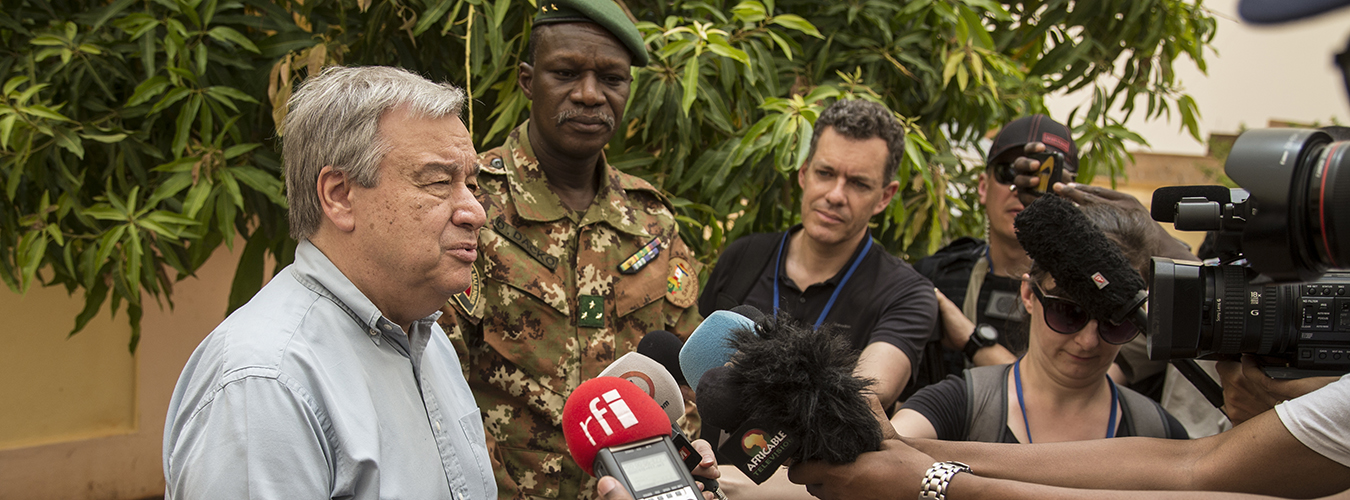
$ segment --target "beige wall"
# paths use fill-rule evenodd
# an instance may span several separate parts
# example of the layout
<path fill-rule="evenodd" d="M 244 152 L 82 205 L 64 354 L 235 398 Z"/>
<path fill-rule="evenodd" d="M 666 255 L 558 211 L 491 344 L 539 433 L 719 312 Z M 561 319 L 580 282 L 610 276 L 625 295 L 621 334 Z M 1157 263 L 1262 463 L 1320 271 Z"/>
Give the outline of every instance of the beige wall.
<path fill-rule="evenodd" d="M 204 336 L 224 318 L 228 292 L 237 258 L 222 247 L 194 277 L 174 285 L 174 311 L 148 306 L 143 319 L 143 334 L 137 354 L 133 358 L 125 348 L 129 335 L 124 313 L 110 321 L 105 311 L 88 329 L 66 341 L 65 337 L 82 305 L 80 298 L 67 298 L 63 289 L 34 289 L 22 298 L 0 286 L 0 306 L 7 328 L 0 332 L 0 374 L 0 427 L 16 425 L 18 429 L 0 429 L 0 499 L 134 499 L 163 494 L 161 443 L 166 410 L 173 386 L 188 356 Z"/>
<path fill-rule="evenodd" d="M 1205 53 L 1208 70 L 1206 75 L 1184 58 L 1179 58 L 1175 70 L 1183 90 L 1193 96 L 1202 115 L 1199 125 L 1202 138 L 1214 133 L 1235 133 L 1244 128 L 1265 128 L 1273 120 L 1329 125 L 1334 118 L 1342 124 L 1350 123 L 1350 110 L 1341 74 L 1332 61 L 1335 54 L 1345 49 L 1350 33 L 1350 9 L 1343 9 L 1302 21 L 1273 26 L 1252 26 L 1240 20 L 1236 8 L 1238 0 L 1206 0 L 1203 6 L 1215 13 L 1217 24 L 1214 45 L 1216 52 Z M 1152 152 L 1203 155 L 1206 147 L 1181 129 L 1180 116 L 1176 113 L 1151 121 L 1144 119 L 1145 102 L 1142 97 L 1136 102 L 1137 111 L 1126 124 L 1150 142 Z M 1063 120 L 1076 107 L 1091 102 L 1092 88 L 1086 88 L 1076 93 L 1046 99 L 1052 117 Z"/>

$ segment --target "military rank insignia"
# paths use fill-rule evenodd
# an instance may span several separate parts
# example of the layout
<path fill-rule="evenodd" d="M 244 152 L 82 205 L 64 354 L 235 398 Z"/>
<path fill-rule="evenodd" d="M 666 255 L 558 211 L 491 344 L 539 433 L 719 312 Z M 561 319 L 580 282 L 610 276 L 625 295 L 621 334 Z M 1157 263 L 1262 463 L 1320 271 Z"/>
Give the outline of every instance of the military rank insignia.
<path fill-rule="evenodd" d="M 588 327 L 599 328 L 604 326 L 604 298 L 601 296 L 589 295 L 579 295 L 579 307 L 577 325 L 583 327 Z"/>
<path fill-rule="evenodd" d="M 662 240 L 657 237 L 651 240 L 640 249 L 629 257 L 617 267 L 621 274 L 635 274 L 643 268 L 661 252 Z"/>
<path fill-rule="evenodd" d="M 484 299 L 482 291 L 482 279 L 476 266 L 471 266 L 471 280 L 470 287 L 463 292 L 453 295 L 452 299 L 469 317 L 476 317 L 484 303 Z"/>
<path fill-rule="evenodd" d="M 685 260 L 679 257 L 670 259 L 670 268 L 667 280 L 667 296 L 671 303 L 681 307 L 688 307 L 694 304 L 697 297 L 698 277 L 692 273 L 692 266 Z"/>

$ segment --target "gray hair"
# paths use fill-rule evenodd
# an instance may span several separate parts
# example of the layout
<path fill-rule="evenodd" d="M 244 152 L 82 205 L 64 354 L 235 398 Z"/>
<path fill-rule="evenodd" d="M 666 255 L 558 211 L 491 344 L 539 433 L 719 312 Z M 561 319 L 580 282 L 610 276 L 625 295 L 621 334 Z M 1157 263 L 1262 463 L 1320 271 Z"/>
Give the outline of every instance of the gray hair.
<path fill-rule="evenodd" d="M 462 89 L 446 83 L 437 84 L 400 68 L 370 66 L 366 67 L 331 67 L 304 82 L 291 98 L 282 136 L 289 217 L 290 235 L 297 240 L 308 238 L 319 228 L 323 215 L 316 188 L 320 170 L 329 165 L 346 174 L 360 187 L 374 187 L 378 179 L 378 167 L 390 147 L 380 134 L 379 121 L 389 111 L 405 105 L 415 117 L 434 119 L 460 115 L 466 97 Z"/>

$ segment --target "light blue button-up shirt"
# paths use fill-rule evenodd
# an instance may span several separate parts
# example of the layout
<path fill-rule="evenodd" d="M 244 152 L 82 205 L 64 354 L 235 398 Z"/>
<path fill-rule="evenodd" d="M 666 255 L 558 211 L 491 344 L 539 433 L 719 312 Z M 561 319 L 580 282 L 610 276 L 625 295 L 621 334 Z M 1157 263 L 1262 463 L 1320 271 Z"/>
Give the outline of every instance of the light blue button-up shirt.
<path fill-rule="evenodd" d="M 389 320 L 309 241 L 300 242 L 294 263 L 273 278 L 250 302 L 233 313 L 200 344 L 187 363 L 174 390 L 166 421 L 163 456 L 167 498 L 197 499 L 220 498 L 496 499 L 496 487 L 487 453 L 480 414 L 450 343 L 436 322 L 439 312 L 414 322 L 409 333 Z"/>

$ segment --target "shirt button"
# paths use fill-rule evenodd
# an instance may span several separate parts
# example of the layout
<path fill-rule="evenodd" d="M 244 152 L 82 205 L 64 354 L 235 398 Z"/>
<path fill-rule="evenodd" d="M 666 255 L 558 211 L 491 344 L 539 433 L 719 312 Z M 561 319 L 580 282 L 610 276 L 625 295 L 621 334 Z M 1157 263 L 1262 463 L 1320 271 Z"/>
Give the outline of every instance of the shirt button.
<path fill-rule="evenodd" d="M 800 299 L 799 297 L 799 303 L 805 303 L 806 301 L 805 297 L 801 297 Z"/>
<path fill-rule="evenodd" d="M 434 423 L 434 425 L 437 431 L 439 432 L 441 429 L 441 424 L 439 420 L 435 420 Z"/>

